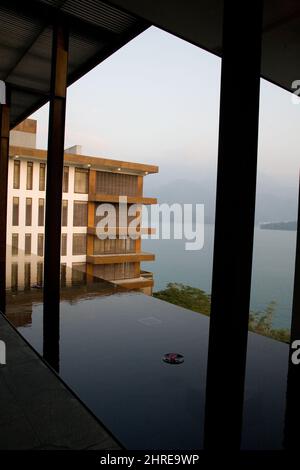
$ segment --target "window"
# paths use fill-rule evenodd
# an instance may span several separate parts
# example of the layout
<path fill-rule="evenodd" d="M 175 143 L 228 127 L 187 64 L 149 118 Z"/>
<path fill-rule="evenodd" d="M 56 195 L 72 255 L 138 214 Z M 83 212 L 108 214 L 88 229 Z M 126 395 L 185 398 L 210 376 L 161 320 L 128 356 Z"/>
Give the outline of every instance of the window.
<path fill-rule="evenodd" d="M 63 200 L 62 203 L 62 226 L 67 226 L 68 224 L 68 202 L 67 200 Z"/>
<path fill-rule="evenodd" d="M 138 184 L 138 176 L 125 174 L 121 173 L 113 173 L 109 172 L 97 171 L 96 174 L 96 193 L 115 195 L 121 195 L 134 196 L 141 195 L 141 190 Z"/>
<path fill-rule="evenodd" d="M 111 227 L 118 227 L 121 223 L 120 221 L 119 223 L 119 204 L 117 204 L 109 203 L 114 207 L 114 211 L 112 213 L 111 217 L 109 217 L 104 227 L 105 229 L 110 223 Z M 98 203 L 94 204 L 94 217 L 95 227 L 102 220 L 106 218 L 107 214 L 101 215 L 97 215 L 97 210 L 101 205 L 103 203 Z M 126 221 L 122 222 L 122 225 L 126 225 Z"/>
<path fill-rule="evenodd" d="M 42 286 L 43 284 L 43 264 L 42 262 L 38 262 L 37 265 L 37 285 Z"/>
<path fill-rule="evenodd" d="M 76 193 L 80 193 L 85 194 L 83 193 L 88 193 L 88 170 L 85 169 L 75 168 L 75 173 L 74 192 Z"/>
<path fill-rule="evenodd" d="M 73 212 L 73 226 L 82 227 L 86 227 L 87 225 L 87 211 L 88 205 L 87 207 L 87 202 L 81 201 L 74 201 Z"/>
<path fill-rule="evenodd" d="M 84 282 L 86 279 L 86 263 L 72 263 L 72 285 L 76 285 L 76 284 Z"/>
<path fill-rule="evenodd" d="M 120 263 L 122 264 L 115 264 L 115 278 L 113 279 L 124 279 L 125 275 L 125 270 L 124 263 Z"/>
<path fill-rule="evenodd" d="M 45 187 L 46 173 L 46 164 L 44 163 L 40 163 L 39 174 L 39 190 L 41 191 L 45 191 Z"/>
<path fill-rule="evenodd" d="M 94 271 L 93 271 L 96 276 L 106 280 L 111 280 L 124 279 L 125 277 L 125 264 L 123 263 L 117 263 L 115 264 L 99 265 L 95 265 L 94 267 Z"/>
<path fill-rule="evenodd" d="M 78 234 L 73 234 L 73 249 L 72 254 L 75 255 L 85 255 L 86 253 L 86 234 L 80 234 L 76 233 Z"/>
<path fill-rule="evenodd" d="M 69 167 L 65 166 L 64 165 L 63 178 L 63 192 L 68 192 L 69 180 Z"/>
<path fill-rule="evenodd" d="M 67 254 L 67 234 L 62 234 L 61 237 L 61 256 L 66 256 Z"/>
<path fill-rule="evenodd" d="M 126 239 L 120 238 L 113 240 L 114 242 L 115 247 L 114 248 L 115 253 L 126 253 Z"/>
<path fill-rule="evenodd" d="M 94 254 L 96 255 L 103 254 L 105 251 L 105 243 L 106 239 L 101 239 L 97 237 L 94 237 Z"/>
<path fill-rule="evenodd" d="M 43 198 L 39 198 L 38 203 L 38 226 L 44 226 L 44 200 Z"/>
<path fill-rule="evenodd" d="M 26 202 L 25 225 L 27 226 L 31 226 L 32 224 L 32 198 L 26 198 Z"/>
<path fill-rule="evenodd" d="M 31 234 L 25 234 L 25 255 L 30 255 L 31 253 Z"/>
<path fill-rule="evenodd" d="M 33 162 L 27 162 L 27 176 L 26 189 L 28 190 L 32 190 L 33 186 Z"/>
<path fill-rule="evenodd" d="M 12 234 L 12 256 L 14 256 L 18 255 L 18 234 Z"/>
<path fill-rule="evenodd" d="M 137 271 L 136 267 L 137 263 L 127 262 L 128 263 L 124 263 L 124 267 L 125 273 L 124 277 L 127 278 L 133 278 L 137 276 Z"/>
<path fill-rule="evenodd" d="M 121 264 L 115 264 L 115 275 L 114 279 L 124 279 L 125 276 L 124 263 L 119 263 Z"/>
<path fill-rule="evenodd" d="M 131 238 L 127 238 L 126 241 L 126 252 L 129 253 L 134 253 L 136 249 L 136 240 L 135 240 Z"/>
<path fill-rule="evenodd" d="M 20 161 L 18 160 L 14 160 L 14 166 L 13 183 L 13 188 L 15 189 L 19 189 L 20 187 Z"/>
<path fill-rule="evenodd" d="M 12 221 L 12 225 L 14 226 L 18 226 L 19 224 L 19 197 L 13 197 L 13 208 Z"/>
<path fill-rule="evenodd" d="M 24 268 L 24 290 L 29 290 L 31 285 L 31 263 L 25 263 Z"/>
<path fill-rule="evenodd" d="M 12 263 L 11 268 L 11 290 L 13 291 L 17 291 L 18 289 L 18 264 L 16 263 Z"/>
<path fill-rule="evenodd" d="M 135 240 L 130 238 L 124 239 L 120 238 L 114 239 L 105 238 L 107 239 L 100 239 L 97 237 L 95 237 L 94 242 L 94 254 L 96 255 L 100 254 L 117 253 L 134 253 L 136 246 Z"/>
<path fill-rule="evenodd" d="M 98 239 L 100 238 L 96 237 L 94 239 L 94 254 L 101 254 L 116 253 L 116 241 L 117 240 L 108 238 L 102 239 Z"/>
<path fill-rule="evenodd" d="M 38 238 L 37 251 L 38 256 L 43 256 L 44 246 L 44 238 L 43 234 L 38 234 Z"/>

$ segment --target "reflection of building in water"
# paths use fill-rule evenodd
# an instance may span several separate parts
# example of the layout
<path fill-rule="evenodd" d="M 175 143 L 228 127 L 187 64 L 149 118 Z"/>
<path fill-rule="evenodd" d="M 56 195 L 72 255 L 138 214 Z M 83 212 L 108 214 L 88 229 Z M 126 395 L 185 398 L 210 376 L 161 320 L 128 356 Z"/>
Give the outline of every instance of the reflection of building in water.
<path fill-rule="evenodd" d="M 16 309 L 9 309 L 8 312 L 7 317 L 12 324 L 17 328 L 27 326 L 32 324 L 32 305 L 22 305 L 20 309 L 18 305 Z"/>
<path fill-rule="evenodd" d="M 38 270 L 34 270 L 39 264 L 38 257 L 33 255 L 25 262 L 25 266 L 30 265 L 34 274 L 31 278 L 31 286 L 30 283 L 30 277 L 26 280 L 26 274 L 31 271 L 25 268 L 23 271 L 24 263 L 22 259 L 19 263 L 13 261 L 12 266 L 17 267 L 17 273 L 23 273 L 24 275 L 19 276 L 21 283 L 17 284 L 7 291 L 6 299 L 7 307 L 6 316 L 16 328 L 32 324 L 32 316 L 33 308 L 43 307 L 43 293 L 38 283 L 36 283 L 39 274 Z M 120 293 L 126 291 L 121 287 L 115 284 L 108 282 L 96 277 L 89 276 L 86 272 L 65 268 L 65 275 L 61 280 L 61 288 L 60 297 L 62 302 L 68 302 L 71 304 L 78 302 L 84 299 L 102 296 L 108 296 Z M 10 270 L 12 274 L 14 268 Z"/>
<path fill-rule="evenodd" d="M 18 255 L 10 255 L 6 270 L 7 270 L 7 289 L 13 292 L 20 290 L 28 291 L 32 288 L 38 288 L 42 287 L 43 281 L 43 258 L 33 254 L 29 255 L 22 250 L 18 248 Z M 86 279 L 86 264 L 82 262 L 82 267 L 78 263 L 79 269 L 77 269 L 77 264 L 73 262 L 73 269 L 69 269 L 65 263 L 61 263 L 61 287 L 76 285 Z"/>
<path fill-rule="evenodd" d="M 63 180 L 61 259 L 62 278 L 67 277 L 67 267 L 75 269 L 73 276 L 82 277 L 81 270 L 132 289 L 139 289 L 151 294 L 153 283 L 152 273 L 147 273 L 141 270 L 141 262 L 155 259 L 153 254 L 142 252 L 140 235 L 136 240 L 120 237 L 119 206 L 119 196 L 127 196 L 129 207 L 136 203 L 140 215 L 143 204 L 154 204 L 156 199 L 143 197 L 143 179 L 145 175 L 159 171 L 156 166 L 80 155 L 80 146 L 75 146 L 65 151 L 65 163 Z M 10 154 L 8 188 L 8 204 L 7 241 L 11 248 L 8 252 L 7 275 L 7 288 L 27 288 L 33 284 L 42 284 L 43 270 L 44 230 L 46 175 L 46 151 L 36 148 L 36 121 L 27 119 L 12 131 L 10 137 Z M 96 225 L 100 219 L 96 214 L 97 207 L 104 202 L 114 205 L 117 215 L 116 226 L 117 238 L 101 240 L 96 236 Z M 128 225 L 133 217 L 128 217 L 124 225 Z M 37 255 L 33 261 L 30 254 Z"/>

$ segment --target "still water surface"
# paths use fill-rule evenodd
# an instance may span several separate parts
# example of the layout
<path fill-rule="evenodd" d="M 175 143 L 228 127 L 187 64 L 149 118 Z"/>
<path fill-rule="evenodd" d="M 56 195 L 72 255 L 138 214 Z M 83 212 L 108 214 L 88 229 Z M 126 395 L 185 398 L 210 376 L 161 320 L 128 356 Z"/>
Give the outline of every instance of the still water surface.
<path fill-rule="evenodd" d="M 289 328 L 291 317 L 295 253 L 296 245 L 296 232 L 288 231 L 262 230 L 256 227 L 255 232 L 251 300 L 251 310 L 260 311 L 266 308 L 271 301 L 276 301 L 276 308 L 274 316 L 274 326 L 279 327 Z M 143 263 L 143 268 L 153 272 L 155 277 L 155 290 L 164 289 L 168 282 L 178 282 L 200 288 L 209 293 L 211 289 L 213 247 L 214 225 L 205 225 L 204 248 L 199 251 L 185 251 L 185 240 L 155 240 L 147 239 L 143 240 L 143 250 L 156 253 L 156 262 L 148 263 Z"/>

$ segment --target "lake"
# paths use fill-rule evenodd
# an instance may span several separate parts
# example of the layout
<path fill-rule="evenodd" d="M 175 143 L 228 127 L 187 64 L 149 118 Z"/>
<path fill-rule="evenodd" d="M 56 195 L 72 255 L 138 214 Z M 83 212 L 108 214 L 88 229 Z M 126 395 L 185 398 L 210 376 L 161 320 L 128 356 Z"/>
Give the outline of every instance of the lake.
<path fill-rule="evenodd" d="M 251 299 L 251 310 L 256 311 L 264 310 L 272 300 L 276 302 L 276 307 L 273 325 L 277 327 L 289 328 L 291 319 L 294 270 L 294 265 L 296 245 L 296 231 L 262 230 L 256 227 L 255 231 Z M 143 239 L 143 251 L 155 252 L 156 260 L 151 263 L 143 263 L 143 269 L 154 272 L 155 283 L 154 291 L 164 289 L 168 282 L 178 282 L 200 288 L 208 293 L 211 291 L 214 225 L 205 225 L 204 249 L 197 251 L 185 251 L 185 240 L 169 240 Z"/>

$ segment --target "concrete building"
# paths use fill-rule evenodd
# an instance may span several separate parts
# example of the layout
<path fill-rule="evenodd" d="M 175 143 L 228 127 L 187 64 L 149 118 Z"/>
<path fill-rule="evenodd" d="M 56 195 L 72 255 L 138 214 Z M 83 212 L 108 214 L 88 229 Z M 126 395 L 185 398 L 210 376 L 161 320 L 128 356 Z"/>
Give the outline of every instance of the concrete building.
<path fill-rule="evenodd" d="M 143 176 L 159 171 L 156 166 L 113 160 L 82 155 L 80 145 L 65 150 L 65 162 L 63 178 L 61 256 L 61 273 L 62 279 L 72 276 L 74 281 L 85 273 L 105 279 L 131 289 L 140 289 L 144 292 L 150 294 L 153 286 L 153 275 L 141 270 L 141 262 L 154 260 L 154 254 L 142 252 L 141 241 L 141 234 L 150 230 L 141 230 L 137 239 L 133 239 L 129 236 L 128 225 L 130 218 L 120 228 L 117 216 L 116 239 L 99 239 L 96 226 L 99 221 L 96 211 L 100 203 L 111 203 L 119 213 L 119 196 L 127 196 L 128 206 L 135 204 L 141 215 L 142 204 L 156 204 L 156 199 L 143 197 Z M 11 248 L 8 253 L 7 274 L 7 287 L 24 288 L 33 284 L 42 284 L 43 280 L 44 233 L 45 211 L 46 167 L 47 151 L 36 148 L 37 122 L 28 118 L 10 132 L 10 141 L 8 183 L 7 234 L 7 241 Z"/>

